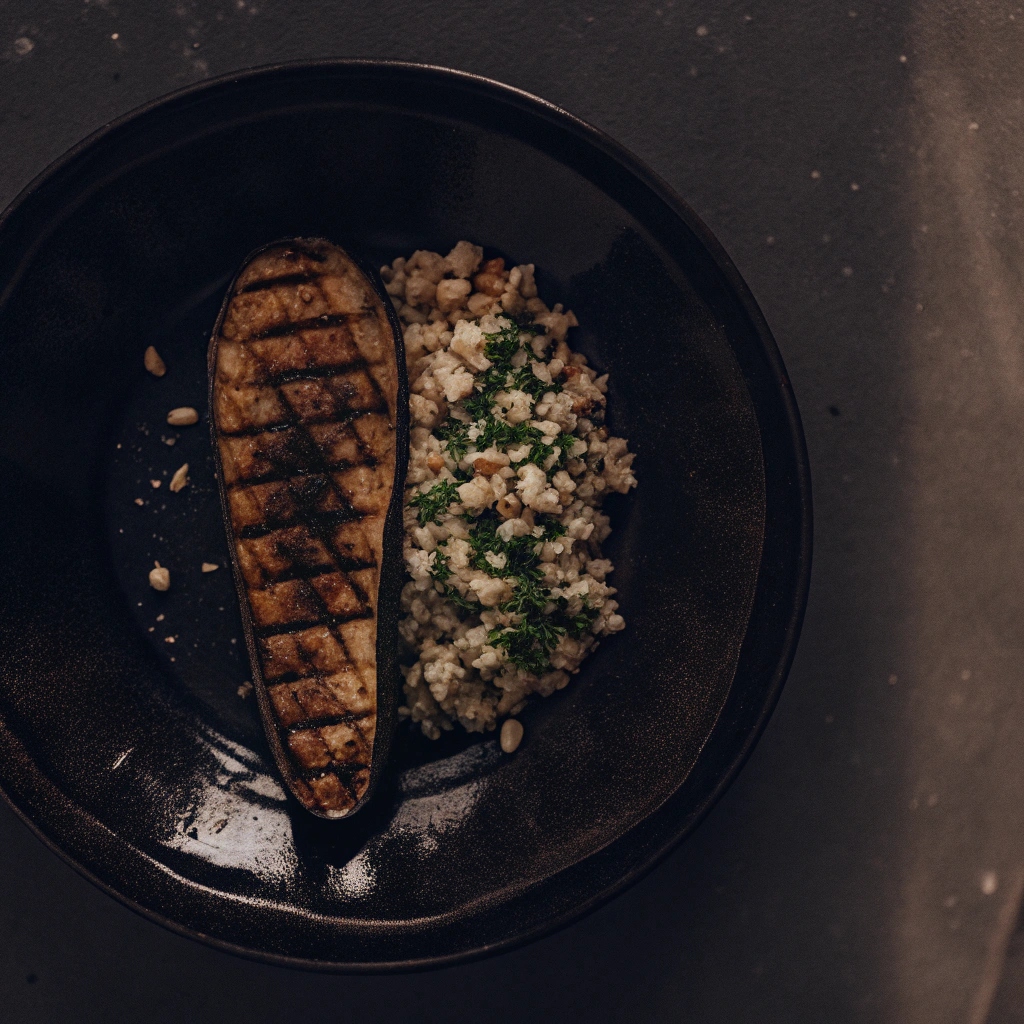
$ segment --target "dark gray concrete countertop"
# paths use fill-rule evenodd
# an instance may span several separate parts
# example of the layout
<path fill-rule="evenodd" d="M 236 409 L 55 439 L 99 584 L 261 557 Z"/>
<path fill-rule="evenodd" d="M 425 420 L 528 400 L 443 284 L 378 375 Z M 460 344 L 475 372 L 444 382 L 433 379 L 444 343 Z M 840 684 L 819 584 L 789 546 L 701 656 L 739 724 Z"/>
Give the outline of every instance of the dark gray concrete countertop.
<path fill-rule="evenodd" d="M 804 635 L 784 697 L 752 760 L 697 834 L 643 882 L 585 921 L 511 955 L 438 973 L 386 978 L 323 977 L 252 964 L 181 939 L 133 915 L 62 865 L 7 810 L 0 810 L 0 1018 L 12 1021 L 266 1022 L 290 1019 L 401 1021 L 593 1021 L 982 1022 L 987 1016 L 1024 887 L 1024 572 L 1024 301 L 1020 141 L 1024 124 L 1024 10 L 1012 5 L 800 0 L 792 5 L 692 0 L 446 3 L 254 0 L 73 0 L 59 5 L 6 0 L 0 12 L 0 207 L 61 152 L 110 119 L 183 84 L 251 65 L 303 57 L 351 56 L 421 60 L 489 75 L 541 95 L 599 126 L 642 157 L 688 200 L 726 246 L 763 308 L 791 373 L 807 431 L 816 495 L 816 562 Z"/>

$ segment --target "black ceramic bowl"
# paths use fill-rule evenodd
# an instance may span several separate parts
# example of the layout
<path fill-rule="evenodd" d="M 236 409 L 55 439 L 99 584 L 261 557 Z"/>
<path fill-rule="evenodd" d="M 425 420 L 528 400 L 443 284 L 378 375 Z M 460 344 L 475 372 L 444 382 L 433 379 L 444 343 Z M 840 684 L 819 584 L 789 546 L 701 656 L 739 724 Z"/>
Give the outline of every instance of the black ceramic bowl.
<path fill-rule="evenodd" d="M 0 786 L 12 805 L 43 839 L 97 884 L 155 920 L 223 947 L 278 961 L 342 970 L 439 965 L 518 943 L 577 917 L 637 878 L 698 822 L 747 757 L 778 696 L 797 641 L 810 567 L 810 484 L 796 404 L 771 335 L 735 268 L 698 218 L 650 172 L 602 134 L 539 99 L 476 77 L 411 65 L 341 62 L 269 68 L 193 87 L 124 118 L 76 148 L 24 191 L 0 224 Z M 469 238 L 496 255 L 538 265 L 541 294 L 577 312 L 576 344 L 611 378 L 610 423 L 637 453 L 638 490 L 609 504 L 616 528 L 609 547 L 627 630 L 603 643 L 567 689 L 525 711 L 526 739 L 514 757 L 502 756 L 493 737 L 430 742 L 405 733 L 375 802 L 349 822 L 319 823 L 284 797 L 251 700 L 236 692 L 249 675 L 229 572 L 200 573 L 200 562 L 228 563 L 206 429 L 169 430 L 163 418 L 174 405 L 204 406 L 206 342 L 227 282 L 247 253 L 269 240 L 295 235 L 324 236 L 375 262 Z M 144 373 L 141 353 L 152 342 L 171 368 L 162 380 Z M 146 585 L 154 559 L 171 568 L 173 590 L 159 595 Z M 168 475 L 187 460 L 192 482 L 181 494 L 168 494 Z"/>

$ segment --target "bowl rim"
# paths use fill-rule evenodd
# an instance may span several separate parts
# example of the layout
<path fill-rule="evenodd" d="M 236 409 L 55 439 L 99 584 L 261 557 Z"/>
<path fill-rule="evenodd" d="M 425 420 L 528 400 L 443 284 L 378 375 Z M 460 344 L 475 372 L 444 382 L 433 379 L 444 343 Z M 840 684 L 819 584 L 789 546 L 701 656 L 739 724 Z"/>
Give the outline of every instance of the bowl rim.
<path fill-rule="evenodd" d="M 726 250 L 700 217 L 657 172 L 602 130 L 561 107 L 526 90 L 483 75 L 429 63 L 361 58 L 301 59 L 257 65 L 207 78 L 155 97 L 99 127 L 63 153 L 28 182 L 0 214 L 0 234 L 33 196 L 93 147 L 150 114 L 209 92 L 248 81 L 301 71 L 411 73 L 467 88 L 540 116 L 603 153 L 639 181 L 678 217 L 705 248 L 750 322 L 777 387 L 795 470 L 793 483 L 800 520 L 791 605 L 776 660 L 756 718 L 726 770 L 680 827 L 636 864 L 588 898 L 555 915 L 501 940 L 450 953 L 400 960 L 341 963 L 259 950 L 202 932 L 138 902 L 103 879 L 50 837 L 0 784 L 0 798 L 47 848 L 99 889 L 139 915 L 175 933 L 249 960 L 322 973 L 378 974 L 421 971 L 463 964 L 514 949 L 565 928 L 625 891 L 659 865 L 700 824 L 735 779 L 756 746 L 778 702 L 796 652 L 809 596 L 813 541 L 813 514 L 810 465 L 801 419 L 791 383 L 773 334 L 751 291 Z M 0 307 L 5 303 L 20 274 L 0 285 Z M 87 818 L 95 829 L 105 827 L 85 809 L 72 804 L 76 816 Z M 0 738 L 21 747 L 17 737 L 0 720 Z M 43 776 L 44 786 L 55 790 L 69 803 L 56 785 Z"/>

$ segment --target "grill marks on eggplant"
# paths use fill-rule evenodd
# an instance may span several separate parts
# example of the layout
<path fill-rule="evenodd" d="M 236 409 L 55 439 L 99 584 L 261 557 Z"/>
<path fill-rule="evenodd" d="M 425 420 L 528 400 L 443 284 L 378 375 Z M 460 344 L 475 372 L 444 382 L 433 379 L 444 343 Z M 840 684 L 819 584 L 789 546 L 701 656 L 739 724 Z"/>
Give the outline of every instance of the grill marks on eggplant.
<path fill-rule="evenodd" d="M 338 817 L 355 808 L 369 788 L 377 722 L 377 610 L 386 515 L 396 487 L 396 436 L 399 378 L 394 336 L 382 302 L 368 280 L 343 252 L 323 241 L 294 241 L 262 251 L 240 273 L 222 318 L 211 359 L 213 420 L 240 595 L 250 628 L 262 708 L 292 791 L 308 809 Z"/>

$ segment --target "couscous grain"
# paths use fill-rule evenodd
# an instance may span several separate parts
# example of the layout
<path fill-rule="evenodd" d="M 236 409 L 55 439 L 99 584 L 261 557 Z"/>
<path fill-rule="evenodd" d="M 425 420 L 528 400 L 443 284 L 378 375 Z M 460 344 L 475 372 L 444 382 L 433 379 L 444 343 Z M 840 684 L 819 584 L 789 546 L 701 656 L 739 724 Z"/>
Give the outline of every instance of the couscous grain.
<path fill-rule="evenodd" d="M 411 442 L 406 494 L 404 554 L 409 578 L 402 595 L 401 635 L 409 650 L 402 714 L 432 739 L 459 725 L 472 732 L 486 732 L 520 711 L 531 694 L 546 696 L 564 687 L 602 636 L 624 629 L 608 579 L 613 567 L 600 550 L 611 529 L 600 505 L 608 492 L 625 493 L 636 484 L 626 440 L 610 436 L 604 425 L 607 383 L 566 340 L 577 318 L 559 304 L 549 308 L 538 296 L 532 263 L 506 269 L 502 258 L 484 261 L 482 248 L 461 240 L 447 256 L 421 250 L 380 270 L 403 326 L 410 385 Z M 501 735 L 508 747 L 518 724 L 511 724 Z"/>

